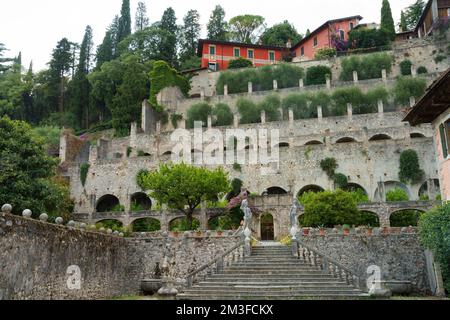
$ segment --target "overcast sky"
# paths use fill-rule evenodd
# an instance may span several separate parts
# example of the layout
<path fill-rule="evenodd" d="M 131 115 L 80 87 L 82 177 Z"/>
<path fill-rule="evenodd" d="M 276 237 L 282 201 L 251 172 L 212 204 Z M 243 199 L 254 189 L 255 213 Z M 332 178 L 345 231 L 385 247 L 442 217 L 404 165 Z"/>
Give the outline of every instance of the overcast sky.
<path fill-rule="evenodd" d="M 0 0 L 0 43 L 4 43 L 10 51 L 5 55 L 14 57 L 21 50 L 25 67 L 33 60 L 35 70 L 46 68 L 46 64 L 50 59 L 50 55 L 58 40 L 66 37 L 71 41 L 81 43 L 86 25 L 91 25 L 94 32 L 94 41 L 97 46 L 102 41 L 106 28 L 111 22 L 114 16 L 120 12 L 122 0 Z M 364 17 L 363 22 L 380 22 L 380 16 L 381 0 L 286 0 L 282 1 L 268 0 L 227 0 L 222 2 L 211 0 L 145 0 L 151 22 L 159 21 L 164 10 L 168 7 L 173 7 L 180 25 L 183 17 L 189 9 L 195 9 L 200 12 L 203 29 L 202 37 L 206 36 L 206 25 L 212 10 L 216 4 L 220 4 L 225 8 L 227 21 L 234 16 L 242 14 L 254 14 L 265 16 L 268 26 L 286 19 L 293 23 L 299 32 L 304 34 L 307 28 L 312 31 L 327 20 L 359 14 Z M 402 9 L 415 1 L 413 0 L 390 0 L 394 18 L 397 24 Z M 134 25 L 134 18 L 138 0 L 131 0 L 132 19 Z"/>

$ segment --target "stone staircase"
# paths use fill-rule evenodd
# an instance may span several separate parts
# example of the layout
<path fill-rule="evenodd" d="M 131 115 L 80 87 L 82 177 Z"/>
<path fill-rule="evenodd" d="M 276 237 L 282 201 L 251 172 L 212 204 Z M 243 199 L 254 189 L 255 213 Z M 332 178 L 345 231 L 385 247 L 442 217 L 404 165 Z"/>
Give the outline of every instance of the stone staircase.
<path fill-rule="evenodd" d="M 363 292 L 323 271 L 311 265 L 302 259 L 298 259 L 292 256 L 290 248 L 285 246 L 261 246 L 252 248 L 252 256 L 225 269 L 220 273 L 207 276 L 203 281 L 197 283 L 177 296 L 179 300 L 289 300 L 314 299 L 358 299 L 366 296 Z"/>

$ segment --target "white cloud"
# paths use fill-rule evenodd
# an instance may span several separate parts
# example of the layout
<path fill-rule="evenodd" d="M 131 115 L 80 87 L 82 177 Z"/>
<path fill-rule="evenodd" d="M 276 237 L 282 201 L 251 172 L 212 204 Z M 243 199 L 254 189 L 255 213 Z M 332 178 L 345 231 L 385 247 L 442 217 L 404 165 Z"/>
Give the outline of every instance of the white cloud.
<path fill-rule="evenodd" d="M 45 68 L 47 63 L 50 59 L 51 52 L 59 39 L 66 37 L 73 42 L 81 42 L 86 25 L 91 25 L 94 31 L 94 40 L 97 45 L 101 42 L 106 28 L 110 23 L 115 15 L 119 14 L 122 0 L 3 0 L 0 6 L 1 17 L 0 24 L 0 42 L 5 44 L 11 50 L 7 54 L 14 57 L 21 50 L 25 66 L 32 58 L 36 70 Z M 365 22 L 379 22 L 380 16 L 381 0 L 322 0 L 308 1 L 302 0 L 277 2 L 273 0 L 244 1 L 240 0 L 228 0 L 224 2 L 213 2 L 209 0 L 170 0 L 160 1 L 144 0 L 147 6 L 151 22 L 158 21 L 167 7 L 173 7 L 175 11 L 180 25 L 183 17 L 189 9 L 197 9 L 201 15 L 201 22 L 203 26 L 203 37 L 206 33 L 206 24 L 212 11 L 216 4 L 221 4 L 225 9 L 228 18 L 245 13 L 263 15 L 269 25 L 286 20 L 291 21 L 302 34 L 308 28 L 313 30 L 327 20 L 352 15 L 362 15 Z M 415 0 L 390 0 L 395 21 L 399 19 L 401 10 Z M 131 0 L 133 21 L 138 0 Z"/>

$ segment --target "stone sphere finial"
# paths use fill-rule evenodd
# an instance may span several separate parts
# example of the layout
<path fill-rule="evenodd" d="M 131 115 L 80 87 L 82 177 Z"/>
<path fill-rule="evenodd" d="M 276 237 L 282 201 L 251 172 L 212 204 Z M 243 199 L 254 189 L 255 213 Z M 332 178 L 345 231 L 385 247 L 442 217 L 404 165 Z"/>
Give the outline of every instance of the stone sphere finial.
<path fill-rule="evenodd" d="M 2 212 L 5 213 L 9 213 L 7 214 L 11 213 L 12 209 L 12 206 L 9 204 L 4 204 L 1 209 Z"/>
<path fill-rule="evenodd" d="M 124 237 L 124 233 L 119 233 L 119 235 L 120 237 Z"/>
<path fill-rule="evenodd" d="M 111 235 L 113 232 L 113 230 L 111 229 L 107 229 L 107 234 Z"/>
<path fill-rule="evenodd" d="M 106 233 L 106 229 L 103 227 L 102 226 L 99 230 L 100 233 Z"/>
<path fill-rule="evenodd" d="M 58 217 L 55 219 L 55 223 L 58 225 L 62 225 L 64 223 L 64 219 L 62 217 Z"/>
<path fill-rule="evenodd" d="M 87 226 L 87 224 L 85 223 L 81 223 L 80 225 L 80 229 L 85 230 L 86 230 Z"/>
<path fill-rule="evenodd" d="M 32 215 L 32 211 L 28 209 L 26 209 L 22 212 L 22 216 L 25 218 L 31 218 Z"/>
<path fill-rule="evenodd" d="M 42 222 L 47 222 L 48 220 L 48 215 L 45 213 L 43 213 L 39 216 L 39 220 Z"/>
<path fill-rule="evenodd" d="M 71 220 L 67 223 L 67 227 L 74 228 L 76 226 L 75 221 Z"/>

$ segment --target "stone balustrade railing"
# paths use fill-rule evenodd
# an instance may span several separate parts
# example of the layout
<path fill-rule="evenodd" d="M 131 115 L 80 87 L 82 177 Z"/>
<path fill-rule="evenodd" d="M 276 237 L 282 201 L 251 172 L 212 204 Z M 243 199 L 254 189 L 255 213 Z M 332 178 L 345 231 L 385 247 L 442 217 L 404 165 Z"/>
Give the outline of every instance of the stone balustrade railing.
<path fill-rule="evenodd" d="M 242 241 L 221 255 L 210 262 L 202 266 L 193 272 L 187 275 L 186 280 L 187 287 L 191 288 L 198 278 L 202 278 L 205 279 L 208 275 L 212 275 L 215 273 L 219 273 L 223 271 L 227 267 L 231 266 L 233 263 L 243 261 L 245 258 L 245 251 L 244 247 L 246 242 Z"/>

